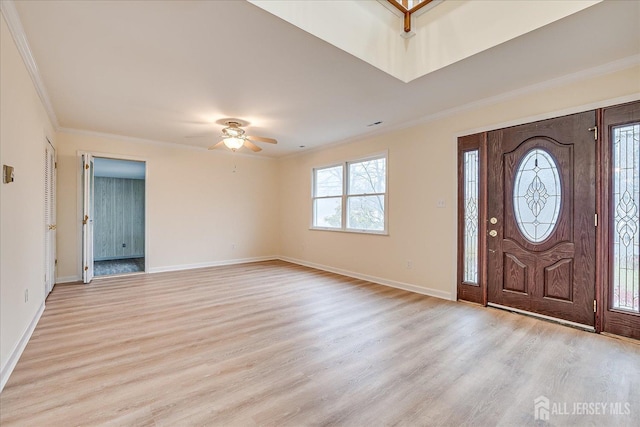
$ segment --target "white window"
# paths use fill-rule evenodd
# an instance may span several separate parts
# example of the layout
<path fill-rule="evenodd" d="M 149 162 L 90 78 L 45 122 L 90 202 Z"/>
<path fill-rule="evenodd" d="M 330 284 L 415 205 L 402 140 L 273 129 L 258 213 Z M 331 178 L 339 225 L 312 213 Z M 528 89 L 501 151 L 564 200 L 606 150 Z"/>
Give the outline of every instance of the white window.
<path fill-rule="evenodd" d="M 313 173 L 313 189 L 312 228 L 333 230 L 377 233 L 384 234 L 387 230 L 386 224 L 387 178 L 387 155 L 383 154 L 368 158 L 320 168 L 314 168 Z"/>

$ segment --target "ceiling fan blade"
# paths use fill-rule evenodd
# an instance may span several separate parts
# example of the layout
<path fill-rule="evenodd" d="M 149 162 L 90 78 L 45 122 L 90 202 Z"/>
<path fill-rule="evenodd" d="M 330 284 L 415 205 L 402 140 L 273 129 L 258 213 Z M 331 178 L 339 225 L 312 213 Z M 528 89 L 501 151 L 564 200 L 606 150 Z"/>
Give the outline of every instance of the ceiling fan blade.
<path fill-rule="evenodd" d="M 246 138 L 256 141 L 258 141 L 268 143 L 277 144 L 277 140 L 271 138 L 256 136 L 247 136 Z"/>
<path fill-rule="evenodd" d="M 255 152 L 258 152 L 262 150 L 261 148 L 254 144 L 250 141 L 246 139 L 245 138 L 244 145 L 244 146 Z"/>
<path fill-rule="evenodd" d="M 212 150 L 218 148 L 224 144 L 224 141 L 222 141 L 218 142 L 218 143 L 214 145 L 209 147 L 208 150 Z"/>

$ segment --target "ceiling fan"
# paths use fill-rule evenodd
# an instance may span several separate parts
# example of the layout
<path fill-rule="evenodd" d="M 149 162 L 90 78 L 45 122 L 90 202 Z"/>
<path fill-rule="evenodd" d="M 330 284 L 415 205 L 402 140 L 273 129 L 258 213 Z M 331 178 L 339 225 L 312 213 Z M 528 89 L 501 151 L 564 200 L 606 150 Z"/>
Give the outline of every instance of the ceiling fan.
<path fill-rule="evenodd" d="M 226 127 L 222 129 L 222 140 L 208 149 L 210 150 L 218 148 L 224 145 L 225 146 L 235 152 L 243 146 L 244 146 L 255 152 L 263 150 L 253 142 L 255 141 L 267 143 L 277 144 L 277 140 L 271 138 L 256 136 L 249 136 L 245 134 L 245 130 L 241 128 L 241 122 L 230 120 L 225 122 Z"/>

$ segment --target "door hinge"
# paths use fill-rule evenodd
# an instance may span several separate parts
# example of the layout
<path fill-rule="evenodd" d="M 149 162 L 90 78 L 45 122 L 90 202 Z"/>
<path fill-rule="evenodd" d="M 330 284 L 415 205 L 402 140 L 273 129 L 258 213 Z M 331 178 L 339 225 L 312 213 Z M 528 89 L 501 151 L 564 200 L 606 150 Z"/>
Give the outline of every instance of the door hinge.
<path fill-rule="evenodd" d="M 589 131 L 593 131 L 594 133 L 594 140 L 598 141 L 598 128 L 599 127 L 595 126 L 588 129 Z"/>
<path fill-rule="evenodd" d="M 57 265 L 58 261 L 56 258 L 55 261 L 54 265 Z"/>
<path fill-rule="evenodd" d="M 57 169 L 57 162 L 54 163 L 54 168 Z"/>
<path fill-rule="evenodd" d="M 89 169 L 89 165 L 87 164 L 85 164 L 85 169 Z"/>
<path fill-rule="evenodd" d="M 594 217 L 594 223 L 595 227 L 598 227 L 598 214 L 595 214 Z"/>
<path fill-rule="evenodd" d="M 88 271 L 88 266 L 85 266 L 84 269 L 84 271 Z"/>
<path fill-rule="evenodd" d="M 593 308 L 594 314 L 597 310 L 597 302 L 595 299 L 593 302 Z"/>

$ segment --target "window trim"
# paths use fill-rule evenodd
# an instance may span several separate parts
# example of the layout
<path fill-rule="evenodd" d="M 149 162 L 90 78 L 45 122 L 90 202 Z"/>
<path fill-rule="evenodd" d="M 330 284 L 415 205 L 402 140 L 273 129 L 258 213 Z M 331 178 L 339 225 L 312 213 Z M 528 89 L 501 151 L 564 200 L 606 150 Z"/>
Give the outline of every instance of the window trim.
<path fill-rule="evenodd" d="M 389 235 L 388 194 L 389 174 L 388 163 L 388 150 L 375 153 L 362 157 L 354 158 L 339 162 L 335 162 L 311 168 L 311 210 L 309 230 L 316 231 L 328 231 L 346 233 L 382 235 Z M 351 228 L 347 227 L 347 205 L 350 197 L 374 196 L 380 196 L 384 196 L 384 226 L 383 230 L 371 230 Z M 381 159 L 385 158 L 385 193 L 380 193 L 348 194 L 349 170 L 349 166 L 355 163 L 359 163 L 371 160 Z M 315 207 L 315 200 L 322 199 L 329 199 L 331 198 L 340 198 L 342 208 L 341 227 L 323 227 L 314 225 Z M 342 194 L 339 196 L 324 196 L 316 197 L 316 171 L 331 168 L 338 166 L 342 166 Z"/>

